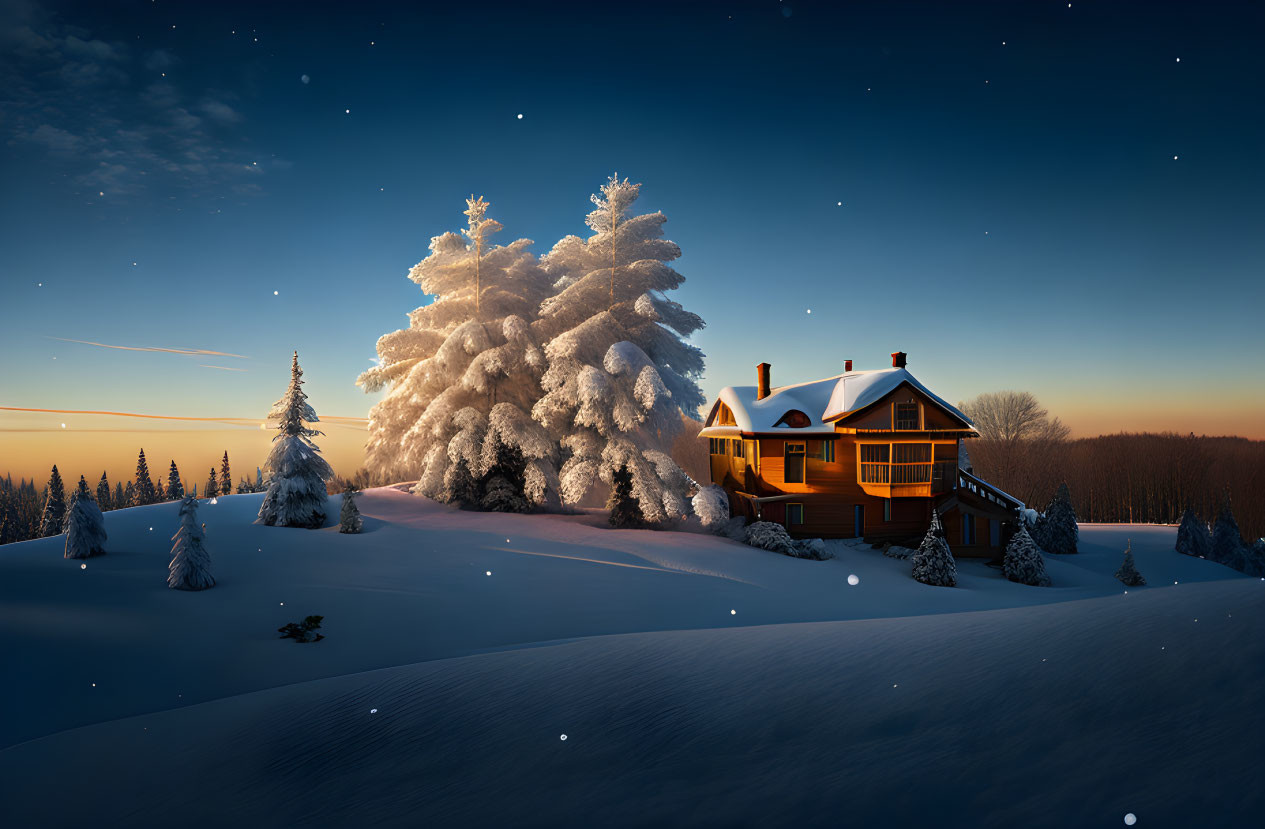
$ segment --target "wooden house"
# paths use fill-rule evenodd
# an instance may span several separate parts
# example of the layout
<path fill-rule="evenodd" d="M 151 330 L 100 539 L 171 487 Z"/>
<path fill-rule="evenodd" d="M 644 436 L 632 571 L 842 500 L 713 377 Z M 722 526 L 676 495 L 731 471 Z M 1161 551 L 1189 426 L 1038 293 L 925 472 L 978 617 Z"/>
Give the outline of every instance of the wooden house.
<path fill-rule="evenodd" d="M 853 372 L 852 361 L 846 361 L 844 373 L 824 380 L 772 388 L 769 363 L 757 366 L 757 385 L 725 387 L 711 408 L 699 436 L 709 439 L 711 480 L 729 492 L 731 512 L 751 519 L 780 522 L 796 537 L 856 537 L 916 545 L 929 526 L 932 508 L 939 512 L 954 555 L 994 556 L 1002 552 L 1024 504 L 973 475 L 960 461 L 962 443 L 979 435 L 968 417 L 930 391 L 907 370 L 905 353 L 892 353 L 892 368 Z"/>

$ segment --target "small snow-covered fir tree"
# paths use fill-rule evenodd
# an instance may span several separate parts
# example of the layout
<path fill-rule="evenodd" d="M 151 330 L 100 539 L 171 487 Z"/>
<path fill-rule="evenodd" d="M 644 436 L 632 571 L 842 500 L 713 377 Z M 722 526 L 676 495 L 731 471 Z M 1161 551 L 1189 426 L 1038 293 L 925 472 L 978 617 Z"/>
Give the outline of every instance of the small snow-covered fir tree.
<path fill-rule="evenodd" d="M 1178 530 L 1175 550 L 1185 555 L 1203 558 L 1209 558 L 1211 546 L 1211 539 L 1207 525 L 1188 507 L 1184 512 Z"/>
<path fill-rule="evenodd" d="M 137 464 L 134 494 L 134 505 L 142 506 L 156 503 L 157 499 L 156 492 L 149 470 L 143 448 L 139 452 Z"/>
<path fill-rule="evenodd" d="M 917 552 L 910 557 L 913 578 L 922 583 L 934 586 L 956 587 L 956 563 L 947 542 L 941 521 L 937 512 L 933 508 L 930 526 Z"/>
<path fill-rule="evenodd" d="M 161 476 L 159 476 L 154 481 L 156 502 L 162 502 L 167 500 L 167 494 L 164 487 Z"/>
<path fill-rule="evenodd" d="M 124 488 L 120 506 L 127 508 L 137 506 L 136 491 L 135 485 L 129 480 Z"/>
<path fill-rule="evenodd" d="M 520 239 L 508 245 L 492 245 L 491 238 L 502 226 L 487 216 L 488 202 L 472 197 L 467 202 L 467 227 L 460 233 L 446 233 L 431 240 L 429 255 L 412 269 L 408 277 L 436 300 L 410 313 L 410 327 L 383 336 L 377 343 L 379 365 L 362 374 L 356 382 L 368 391 L 387 390 L 381 401 L 371 409 L 366 464 L 375 473 L 418 478 L 415 494 L 452 502 L 452 488 L 445 481 L 477 479 L 485 472 L 483 457 L 496 448 L 452 447 L 454 441 L 469 443 L 467 409 L 477 413 L 483 424 L 480 441 L 492 437 L 520 450 L 526 461 L 523 494 L 534 504 L 549 505 L 557 498 L 556 462 L 557 444 L 527 415 L 540 395 L 539 378 L 546 360 L 531 328 L 542 300 L 551 291 L 548 279 L 527 249 L 531 240 Z M 464 457 L 467 470 L 450 470 Z M 480 498 L 464 502 L 477 509 Z"/>
<path fill-rule="evenodd" d="M 1066 483 L 1061 483 L 1042 517 L 1038 522 L 1034 536 L 1034 540 L 1045 552 L 1055 554 L 1076 554 L 1079 534 L 1077 519 Z"/>
<path fill-rule="evenodd" d="M 111 489 L 108 481 L 106 472 L 104 471 L 98 483 L 96 491 L 96 498 L 99 508 L 103 511 L 109 511 L 112 507 L 112 502 Z"/>
<path fill-rule="evenodd" d="M 1133 554 L 1131 550 L 1131 539 L 1126 546 L 1121 567 L 1113 575 L 1127 587 L 1145 586 L 1146 581 L 1142 574 L 1137 570 Z"/>
<path fill-rule="evenodd" d="M 359 491 L 350 485 L 343 491 L 340 513 L 339 533 L 355 534 L 362 532 L 363 521 L 356 502 Z"/>
<path fill-rule="evenodd" d="M 204 486 L 204 493 L 203 497 L 208 499 L 217 497 L 220 493 L 218 479 L 214 468 L 212 467 L 209 472 L 209 476 Z"/>
<path fill-rule="evenodd" d="M 223 455 L 218 486 L 220 494 L 227 495 L 231 494 L 232 490 L 232 484 L 229 460 L 227 450 Z"/>
<path fill-rule="evenodd" d="M 1032 586 L 1050 586 L 1051 581 L 1045 569 L 1041 551 L 1031 537 L 1025 524 L 1021 523 L 1019 529 L 1011 538 L 1005 549 L 1003 563 L 1003 573 L 1008 580 Z"/>
<path fill-rule="evenodd" d="M 729 496 L 723 488 L 715 484 L 701 487 L 691 501 L 693 510 L 704 527 L 713 528 L 726 524 L 730 518 Z"/>
<path fill-rule="evenodd" d="M 695 416 L 704 399 L 697 382 L 703 367 L 703 353 L 683 339 L 703 327 L 703 320 L 663 295 L 683 283 L 683 277 L 667 264 L 681 255 L 678 245 L 662 238 L 663 214 L 630 215 L 641 186 L 614 176 L 591 199 L 595 207 L 585 220 L 593 234 L 586 238 L 567 236 L 541 260 L 558 292 L 541 303 L 541 318 L 532 326 L 545 345 L 548 367 L 540 381 L 544 394 L 531 410 L 534 418 L 544 425 L 562 448 L 564 461 L 559 475 L 563 502 L 579 504 L 598 480 L 613 486 L 615 472 L 625 466 L 633 477 L 632 492 L 648 522 L 659 522 L 688 512 L 687 497 L 698 487 L 668 456 L 673 442 L 683 427 L 682 414 Z"/>
<path fill-rule="evenodd" d="M 112 509 L 118 509 L 125 506 L 125 491 L 122 482 L 116 481 L 111 501 Z"/>
<path fill-rule="evenodd" d="M 105 553 L 104 545 L 107 539 L 103 515 L 88 489 L 86 480 L 81 476 L 78 487 L 72 494 L 69 508 L 66 515 L 66 540 L 64 558 L 81 559 Z"/>
<path fill-rule="evenodd" d="M 167 498 L 170 500 L 183 500 L 185 495 L 183 486 L 177 466 L 173 458 L 170 463 L 167 488 Z"/>
<path fill-rule="evenodd" d="M 1212 532 L 1209 559 L 1241 572 L 1247 569 L 1247 558 L 1239 528 L 1232 511 L 1230 494 L 1227 489 Z"/>
<path fill-rule="evenodd" d="M 175 589 L 196 591 L 210 588 L 216 584 L 210 570 L 210 558 L 205 546 L 205 525 L 197 522 L 198 499 L 193 495 L 189 495 L 182 500 L 179 508 L 181 525 L 173 537 L 172 558 L 169 566 L 168 587 Z"/>
<path fill-rule="evenodd" d="M 49 537 L 61 534 L 66 517 L 65 487 L 57 467 L 53 465 L 49 481 L 46 490 L 46 497 L 40 523 L 40 537 Z"/>
<path fill-rule="evenodd" d="M 609 524 L 617 528 L 632 528 L 644 526 L 646 522 L 639 503 L 634 496 L 633 475 L 625 464 L 612 473 L 612 485 L 607 504 Z"/>
<path fill-rule="evenodd" d="M 273 446 L 265 465 L 269 484 L 259 511 L 259 520 L 266 525 L 319 528 L 325 520 L 326 483 L 334 473 L 310 438 L 324 433 L 307 427 L 303 423 L 320 422 L 314 410 L 306 401 L 308 396 L 302 391 L 302 372 L 295 352 L 292 364 L 292 376 L 286 391 L 272 408 L 268 418 L 278 420 L 278 435 L 273 438 Z"/>

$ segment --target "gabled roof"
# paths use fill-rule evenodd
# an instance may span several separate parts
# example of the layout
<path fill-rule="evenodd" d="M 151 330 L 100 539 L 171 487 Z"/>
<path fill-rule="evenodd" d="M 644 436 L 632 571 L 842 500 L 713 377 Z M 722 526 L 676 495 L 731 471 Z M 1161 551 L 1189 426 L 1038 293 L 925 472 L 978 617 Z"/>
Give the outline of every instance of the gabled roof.
<path fill-rule="evenodd" d="M 756 386 L 731 386 L 722 390 L 708 417 L 708 422 L 714 421 L 718 404 L 723 403 L 733 412 L 735 426 L 706 426 L 699 434 L 703 437 L 735 437 L 744 433 L 784 433 L 806 436 L 835 434 L 833 422 L 859 411 L 877 402 L 906 382 L 923 394 L 933 403 L 969 426 L 973 422 L 958 410 L 931 392 L 903 368 L 886 369 L 850 372 L 821 380 L 775 388 L 765 399 L 757 400 Z M 800 410 L 809 416 L 810 425 L 798 428 L 776 424 L 790 410 Z"/>

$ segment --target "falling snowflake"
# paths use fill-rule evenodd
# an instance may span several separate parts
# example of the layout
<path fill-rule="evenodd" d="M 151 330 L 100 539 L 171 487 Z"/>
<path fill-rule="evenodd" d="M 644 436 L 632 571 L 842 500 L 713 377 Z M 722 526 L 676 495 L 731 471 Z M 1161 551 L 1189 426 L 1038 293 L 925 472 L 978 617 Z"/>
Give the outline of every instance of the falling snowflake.
<path fill-rule="evenodd" d="M 306 85 L 310 83 L 310 78 L 308 74 L 303 74 L 300 78 L 301 82 Z"/>
<path fill-rule="evenodd" d="M 275 290 L 274 291 L 274 296 L 275 296 L 279 295 L 279 291 Z"/>
<path fill-rule="evenodd" d="M 848 585 L 855 586 L 859 584 L 859 578 L 856 574 L 851 574 L 847 577 Z"/>
<path fill-rule="evenodd" d="M 1124 817 L 1124 824 L 1131 826 L 1135 824 L 1137 820 L 1136 816 L 1132 813 L 1127 813 Z"/>
<path fill-rule="evenodd" d="M 376 714 L 378 710 L 377 708 L 374 708 L 370 709 L 370 714 Z"/>
<path fill-rule="evenodd" d="M 730 613 L 732 614 L 730 615 L 736 615 L 736 611 L 735 609 L 731 609 Z"/>
<path fill-rule="evenodd" d="M 560 735 L 560 737 L 561 741 L 565 741 L 567 740 L 567 736 L 565 733 Z"/>
<path fill-rule="evenodd" d="M 83 570 L 86 570 L 87 565 L 85 564 L 87 563 L 81 563 L 80 567 L 82 571 Z"/>
<path fill-rule="evenodd" d="M 517 119 L 520 120 L 522 120 L 524 116 L 522 113 L 518 113 L 517 115 Z"/>
<path fill-rule="evenodd" d="M 487 571 L 486 572 L 486 576 L 489 576 L 489 578 L 492 574 L 493 573 L 489 570 Z"/>

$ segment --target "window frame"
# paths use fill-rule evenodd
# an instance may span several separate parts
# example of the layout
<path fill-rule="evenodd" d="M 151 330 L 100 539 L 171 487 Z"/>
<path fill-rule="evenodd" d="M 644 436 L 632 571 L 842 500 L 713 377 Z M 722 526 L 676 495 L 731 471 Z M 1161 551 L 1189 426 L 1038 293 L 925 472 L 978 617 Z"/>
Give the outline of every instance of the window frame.
<path fill-rule="evenodd" d="M 892 413 L 892 431 L 921 431 L 922 423 L 922 406 L 916 401 L 908 401 L 906 402 L 894 402 Z M 903 421 L 900 415 L 901 407 L 913 407 L 913 426 L 901 426 L 902 422 L 908 422 L 908 420 Z"/>
<path fill-rule="evenodd" d="M 806 522 L 804 503 L 800 502 L 788 502 L 786 506 L 784 522 L 788 529 L 793 526 L 803 526 Z M 799 521 L 791 521 L 792 508 L 798 508 Z"/>
<path fill-rule="evenodd" d="M 784 444 L 783 460 L 784 464 L 783 471 L 783 483 L 806 484 L 806 441 L 794 441 L 786 440 Z M 791 468 L 791 459 L 792 455 L 797 458 L 799 476 L 798 480 L 791 480 L 788 475 Z"/>

